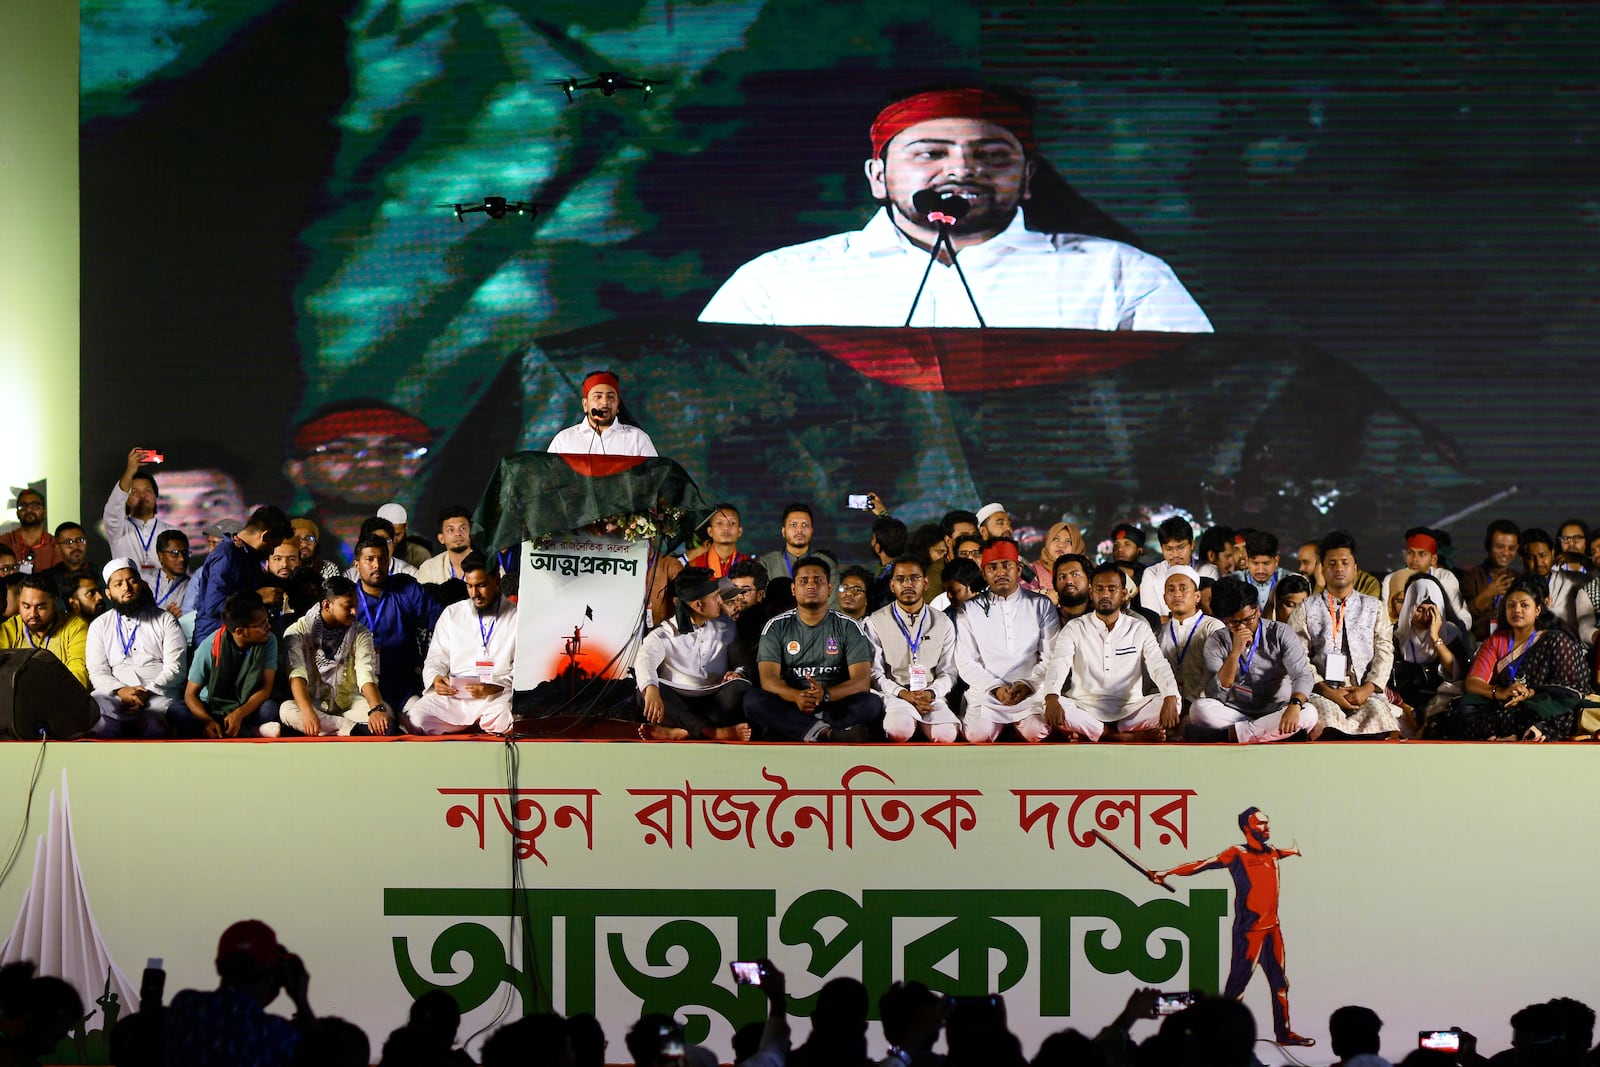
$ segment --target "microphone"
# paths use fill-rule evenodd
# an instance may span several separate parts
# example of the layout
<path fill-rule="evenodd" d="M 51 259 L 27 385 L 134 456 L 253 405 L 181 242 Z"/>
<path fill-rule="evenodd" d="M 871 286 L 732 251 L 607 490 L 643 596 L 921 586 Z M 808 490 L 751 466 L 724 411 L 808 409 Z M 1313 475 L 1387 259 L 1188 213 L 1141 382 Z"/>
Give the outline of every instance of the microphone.
<path fill-rule="evenodd" d="M 954 268 L 971 305 L 980 328 L 987 325 L 981 314 L 974 296 L 957 259 L 956 250 L 950 236 L 950 228 L 971 211 L 971 204 L 963 197 L 951 194 L 943 194 L 933 189 L 921 189 L 912 195 L 912 210 L 927 222 L 938 227 L 938 237 L 930 247 L 929 260 L 903 325 L 909 328 L 934 264 L 942 248 L 949 257 L 950 266 Z"/>
<path fill-rule="evenodd" d="M 602 418 L 605 414 L 605 410 L 598 408 L 590 409 L 588 413 L 590 417 L 597 419 Z"/>
<path fill-rule="evenodd" d="M 971 205 L 965 198 L 951 194 L 942 194 L 933 189 L 922 189 L 913 194 L 912 203 L 914 210 L 929 222 L 941 226 L 953 225 L 970 212 Z"/>

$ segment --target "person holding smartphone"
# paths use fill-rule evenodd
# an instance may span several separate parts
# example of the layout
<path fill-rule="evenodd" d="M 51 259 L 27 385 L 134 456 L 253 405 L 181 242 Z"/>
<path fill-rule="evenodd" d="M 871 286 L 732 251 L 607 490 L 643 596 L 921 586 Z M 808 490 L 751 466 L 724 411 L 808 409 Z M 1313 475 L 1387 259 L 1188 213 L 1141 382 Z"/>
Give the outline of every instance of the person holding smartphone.
<path fill-rule="evenodd" d="M 164 455 L 154 450 L 135 446 L 129 451 L 123 473 L 108 495 L 102 514 L 104 536 L 110 544 L 112 557 L 133 559 L 145 584 L 153 587 L 161 571 L 157 543 L 162 533 L 178 528 L 157 515 L 159 496 L 157 481 L 146 465 L 164 462 Z"/>
<path fill-rule="evenodd" d="M 233 923 L 220 936 L 215 963 L 221 983 L 212 991 L 189 989 L 177 993 L 165 1011 L 164 1057 L 166 1063 L 181 1063 L 189 1067 L 233 1067 L 244 1062 L 256 1067 L 277 1067 L 294 1063 L 296 1048 L 317 1021 L 307 996 L 309 977 L 303 962 L 279 943 L 275 933 L 266 923 L 252 919 Z M 294 1022 L 265 1012 L 281 993 L 287 993 L 295 1009 Z"/>

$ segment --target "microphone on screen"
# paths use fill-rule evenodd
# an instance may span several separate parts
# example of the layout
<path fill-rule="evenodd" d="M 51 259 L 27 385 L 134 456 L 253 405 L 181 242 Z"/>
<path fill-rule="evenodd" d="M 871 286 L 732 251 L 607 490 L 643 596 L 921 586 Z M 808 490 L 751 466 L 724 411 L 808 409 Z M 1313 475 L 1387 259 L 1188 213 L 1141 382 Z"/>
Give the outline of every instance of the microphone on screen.
<path fill-rule="evenodd" d="M 971 205 L 965 198 L 951 194 L 942 194 L 932 189 L 923 189 L 912 195 L 912 208 L 927 221 L 935 225 L 946 226 L 954 225 L 970 211 Z"/>

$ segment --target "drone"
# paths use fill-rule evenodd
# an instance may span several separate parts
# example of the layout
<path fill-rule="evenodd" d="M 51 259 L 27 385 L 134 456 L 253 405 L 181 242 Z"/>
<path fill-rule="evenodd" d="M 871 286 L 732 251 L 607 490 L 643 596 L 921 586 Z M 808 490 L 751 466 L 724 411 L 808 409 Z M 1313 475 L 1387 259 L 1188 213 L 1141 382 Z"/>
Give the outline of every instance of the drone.
<path fill-rule="evenodd" d="M 464 215 L 468 213 L 481 212 L 494 219 L 503 219 L 507 214 L 526 215 L 531 219 L 535 217 L 541 209 L 551 205 L 539 202 L 508 201 L 505 197 L 495 196 L 485 196 L 480 203 L 444 203 L 437 206 L 453 208 L 458 221 L 464 221 Z"/>
<path fill-rule="evenodd" d="M 654 85 L 663 84 L 659 81 L 612 71 L 603 71 L 592 79 L 584 80 L 574 77 L 550 81 L 548 84 L 561 88 L 571 104 L 575 92 L 583 90 L 599 90 L 605 97 L 612 97 L 620 90 L 633 90 L 640 91 L 647 95 L 652 92 Z"/>

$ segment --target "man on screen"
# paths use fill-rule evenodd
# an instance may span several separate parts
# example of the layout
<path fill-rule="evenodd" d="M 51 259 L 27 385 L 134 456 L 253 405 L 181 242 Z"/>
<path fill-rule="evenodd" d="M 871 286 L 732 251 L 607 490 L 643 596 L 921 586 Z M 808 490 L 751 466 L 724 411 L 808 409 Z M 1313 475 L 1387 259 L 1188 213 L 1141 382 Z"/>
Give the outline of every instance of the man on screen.
<path fill-rule="evenodd" d="M 1210 322 L 1164 261 L 1116 241 L 1069 233 L 1043 233 L 1026 229 L 1021 205 L 1029 198 L 1035 146 L 1031 115 L 1012 97 L 974 87 L 915 93 L 881 110 L 870 130 L 872 157 L 865 162 L 865 179 L 882 208 L 863 229 L 766 253 L 737 270 L 701 312 L 701 321 L 777 325 L 897 326 L 905 324 L 940 228 L 914 201 L 918 193 L 959 197 L 967 206 L 948 231 L 972 296 L 945 251 L 940 253 L 909 325 L 967 327 L 988 326 L 1210 332 Z"/>

